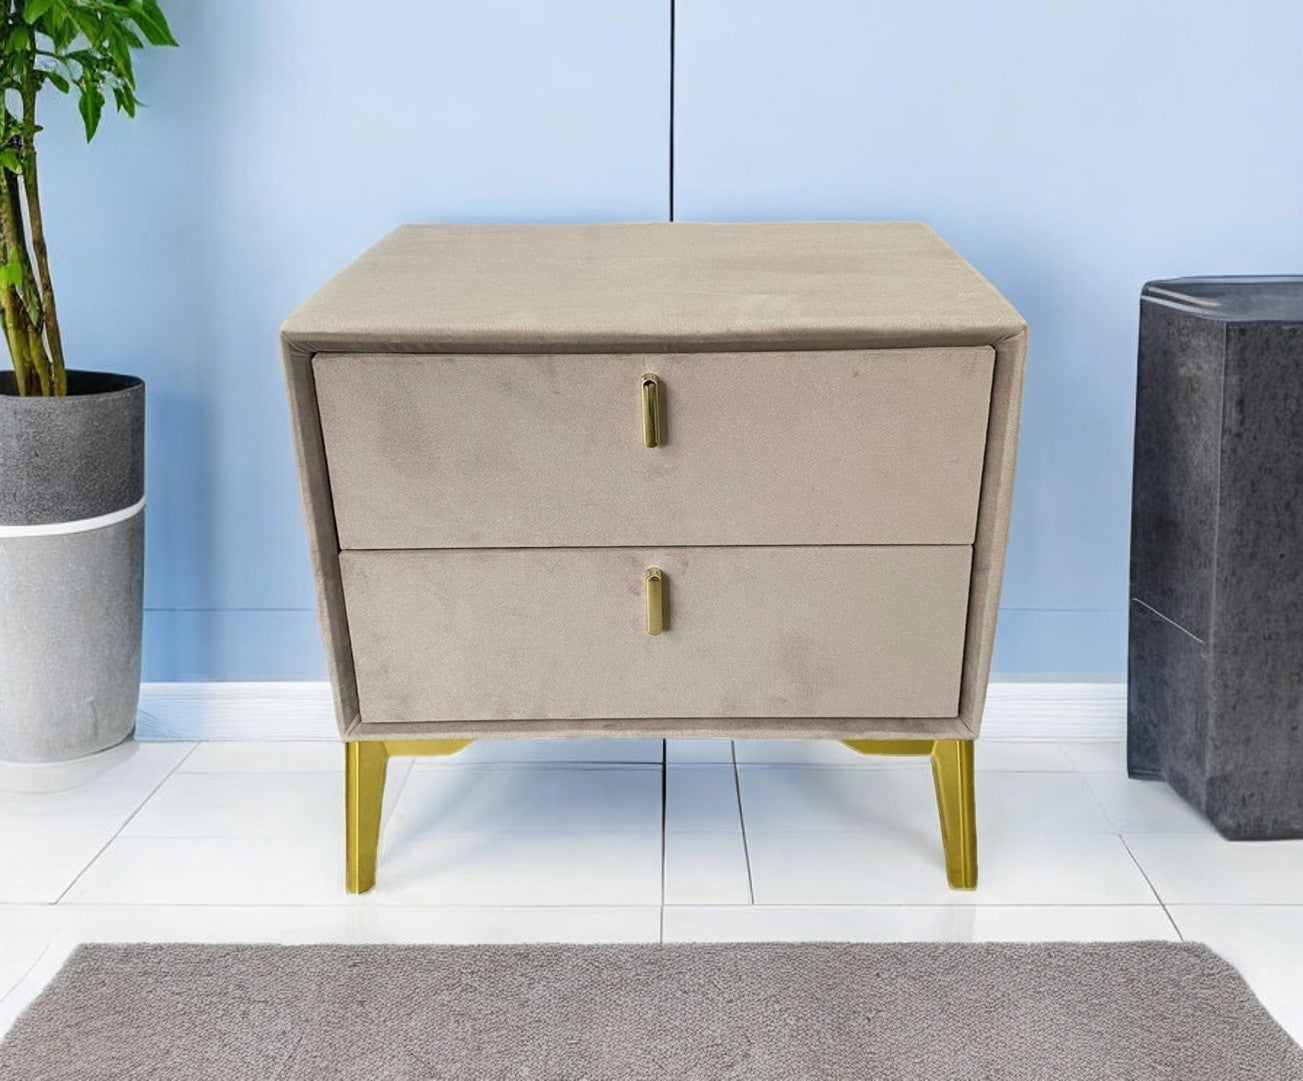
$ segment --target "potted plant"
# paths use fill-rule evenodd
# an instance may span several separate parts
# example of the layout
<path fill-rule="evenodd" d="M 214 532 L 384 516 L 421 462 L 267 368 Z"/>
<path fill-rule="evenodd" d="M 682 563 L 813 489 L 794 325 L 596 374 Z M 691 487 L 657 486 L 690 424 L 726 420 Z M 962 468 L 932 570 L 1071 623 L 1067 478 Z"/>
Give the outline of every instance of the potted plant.
<path fill-rule="evenodd" d="M 13 369 L 0 373 L 0 761 L 41 762 L 79 757 L 113 746 L 133 733 L 139 690 L 143 580 L 143 471 L 144 383 L 138 378 L 67 367 L 60 335 L 38 184 L 37 104 L 48 89 L 75 94 L 88 142 L 95 134 L 106 101 L 133 117 L 138 105 L 131 53 L 147 45 L 176 45 L 157 0 L 3 0 L 0 21 L 0 318 Z"/>

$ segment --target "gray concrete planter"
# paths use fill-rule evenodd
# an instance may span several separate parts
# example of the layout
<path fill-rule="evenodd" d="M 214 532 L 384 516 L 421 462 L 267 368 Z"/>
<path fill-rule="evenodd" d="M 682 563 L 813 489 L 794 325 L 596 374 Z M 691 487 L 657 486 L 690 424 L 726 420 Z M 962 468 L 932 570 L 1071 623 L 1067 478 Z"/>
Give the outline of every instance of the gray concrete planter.
<path fill-rule="evenodd" d="M 0 373 L 0 762 L 48 762 L 82 757 L 118 744 L 133 733 L 140 681 L 144 532 L 144 383 L 136 378 L 103 373 L 70 372 L 67 398 L 18 398 L 11 372 Z"/>

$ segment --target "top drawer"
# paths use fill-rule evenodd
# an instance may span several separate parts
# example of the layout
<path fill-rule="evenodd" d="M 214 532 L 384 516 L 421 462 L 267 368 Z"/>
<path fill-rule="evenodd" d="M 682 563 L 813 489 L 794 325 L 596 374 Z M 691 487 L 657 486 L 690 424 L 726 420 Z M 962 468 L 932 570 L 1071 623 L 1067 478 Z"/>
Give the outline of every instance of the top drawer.
<path fill-rule="evenodd" d="M 898 350 L 700 354 L 377 355 L 317 354 L 313 366 L 340 544 L 345 549 L 641 545 L 834 544 L 971 544 L 974 537 L 994 356 L 990 347 L 938 347 Z M 648 372 L 659 379 L 657 446 L 645 446 L 643 377 Z"/>

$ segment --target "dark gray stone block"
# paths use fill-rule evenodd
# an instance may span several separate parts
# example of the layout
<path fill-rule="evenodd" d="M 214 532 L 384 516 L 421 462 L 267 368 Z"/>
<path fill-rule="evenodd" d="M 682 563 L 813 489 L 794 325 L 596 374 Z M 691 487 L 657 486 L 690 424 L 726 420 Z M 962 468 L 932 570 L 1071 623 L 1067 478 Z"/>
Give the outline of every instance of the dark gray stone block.
<path fill-rule="evenodd" d="M 1132 531 L 1128 733 L 1128 764 L 1132 777 L 1164 777 L 1228 838 L 1259 839 L 1303 836 L 1303 278 L 1207 278 L 1148 283 L 1142 294 Z"/>
<path fill-rule="evenodd" d="M 1216 532 L 1224 328 L 1210 320 L 1150 315 L 1149 306 L 1143 307 L 1140 331 L 1141 363 L 1137 389 L 1136 482 L 1133 488 L 1133 529 L 1131 553 L 1132 594 L 1201 639 L 1207 638 L 1212 601 L 1212 567 Z"/>
<path fill-rule="evenodd" d="M 1206 685 L 1207 651 L 1205 643 L 1134 598 L 1131 603 L 1128 697 L 1128 761 L 1132 777 L 1166 778 L 1196 805 L 1203 805 L 1204 779 L 1200 770 L 1188 768 L 1199 762 L 1207 731 L 1207 701 L 1202 689 Z"/>

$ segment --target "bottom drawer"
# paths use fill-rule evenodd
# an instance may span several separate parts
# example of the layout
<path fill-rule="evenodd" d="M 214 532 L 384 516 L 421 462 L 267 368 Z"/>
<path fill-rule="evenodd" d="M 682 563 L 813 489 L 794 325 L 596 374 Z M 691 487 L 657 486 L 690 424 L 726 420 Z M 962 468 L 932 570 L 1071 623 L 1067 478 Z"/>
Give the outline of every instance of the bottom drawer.
<path fill-rule="evenodd" d="M 860 717 L 954 717 L 958 708 L 971 556 L 969 546 L 715 547 L 353 551 L 340 555 L 362 720 L 369 723 L 561 719 Z M 664 633 L 648 633 L 646 571 L 652 566 L 663 572 Z"/>

